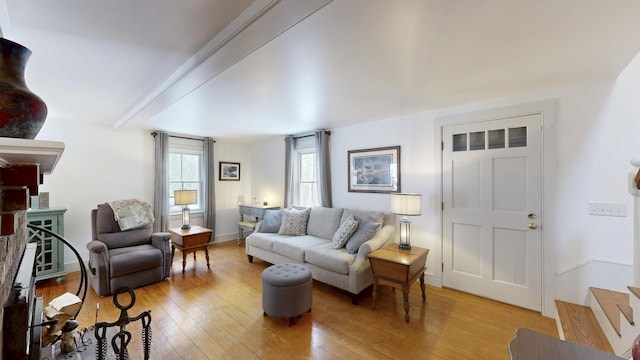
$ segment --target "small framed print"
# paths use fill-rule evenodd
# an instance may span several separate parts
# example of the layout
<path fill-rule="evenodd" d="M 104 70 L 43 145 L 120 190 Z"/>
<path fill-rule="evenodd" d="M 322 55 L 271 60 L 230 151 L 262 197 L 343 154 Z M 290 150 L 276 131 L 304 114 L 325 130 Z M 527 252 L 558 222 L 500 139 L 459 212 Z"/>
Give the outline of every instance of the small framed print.
<path fill-rule="evenodd" d="M 400 146 L 388 147 L 348 151 L 348 192 L 354 192 L 387 193 L 400 192 Z"/>
<path fill-rule="evenodd" d="M 240 181 L 240 163 L 234 162 L 227 162 L 219 161 L 219 181 Z"/>

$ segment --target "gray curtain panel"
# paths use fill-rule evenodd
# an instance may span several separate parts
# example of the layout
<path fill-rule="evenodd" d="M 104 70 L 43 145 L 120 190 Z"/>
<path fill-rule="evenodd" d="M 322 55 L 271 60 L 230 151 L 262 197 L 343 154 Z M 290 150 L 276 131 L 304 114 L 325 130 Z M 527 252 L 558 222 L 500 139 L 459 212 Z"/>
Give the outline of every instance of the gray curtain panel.
<path fill-rule="evenodd" d="M 204 158 L 203 160 L 205 168 L 205 179 L 204 184 L 206 197 L 204 209 L 204 221 L 205 227 L 213 230 L 210 241 L 214 241 L 215 237 L 216 222 L 215 219 L 216 212 L 215 201 L 215 172 L 214 149 L 215 140 L 211 138 L 206 138 L 204 141 Z"/>
<path fill-rule="evenodd" d="M 293 136 L 287 136 L 285 139 L 285 183 L 284 206 L 285 208 L 291 206 L 293 202 L 294 198 L 294 158 L 293 160 L 294 152 L 295 140 Z"/>
<path fill-rule="evenodd" d="M 151 133 L 155 139 L 154 172 L 154 214 L 155 220 L 153 227 L 153 232 L 167 232 L 169 220 L 168 213 L 168 166 L 169 144 L 169 137 L 167 132 L 156 131 Z"/>
<path fill-rule="evenodd" d="M 330 135 L 328 131 L 321 130 L 315 132 L 315 149 L 317 161 L 318 189 L 318 194 L 321 206 L 326 207 L 332 207 L 331 179 L 329 145 L 329 139 Z"/>

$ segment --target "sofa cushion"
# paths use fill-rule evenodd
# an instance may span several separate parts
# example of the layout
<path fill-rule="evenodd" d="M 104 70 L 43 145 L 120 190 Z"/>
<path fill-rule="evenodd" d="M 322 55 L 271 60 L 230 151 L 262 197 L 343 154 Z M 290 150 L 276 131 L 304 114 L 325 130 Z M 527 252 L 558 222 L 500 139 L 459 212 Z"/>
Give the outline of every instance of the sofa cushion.
<path fill-rule="evenodd" d="M 341 222 L 343 212 L 342 208 L 312 207 L 311 210 L 308 221 L 306 233 L 310 235 L 321 237 L 330 240 L 332 239 Z"/>
<path fill-rule="evenodd" d="M 260 228 L 260 232 L 265 233 L 277 233 L 280 229 L 282 218 L 282 210 L 266 210 L 264 216 L 262 220 L 262 224 Z"/>
<path fill-rule="evenodd" d="M 330 243 L 327 243 L 307 249 L 305 252 L 305 261 L 310 264 L 341 274 L 348 275 L 349 273 L 349 268 L 353 263 L 355 261 L 356 255 L 348 253 L 344 248 L 340 249 L 334 249 Z"/>
<path fill-rule="evenodd" d="M 288 236 L 282 236 L 273 239 L 272 251 L 276 253 L 287 257 L 296 262 L 304 263 L 305 251 L 313 247 L 323 244 L 331 244 L 331 241 L 319 237 L 307 235 L 294 237 Z"/>
<path fill-rule="evenodd" d="M 273 251 L 273 245 L 274 241 L 283 237 L 290 237 L 276 234 L 278 233 L 256 233 L 254 232 L 245 239 L 247 245 L 258 248 L 268 251 Z"/>
<path fill-rule="evenodd" d="M 382 224 L 384 221 L 384 213 L 377 211 L 356 210 L 350 209 L 344 209 L 342 216 L 341 223 L 345 221 L 348 217 L 353 216 L 361 223 L 366 219 L 368 219 L 376 223 Z"/>
<path fill-rule="evenodd" d="M 360 223 L 357 230 L 355 232 L 347 242 L 345 247 L 348 252 L 352 254 L 356 253 L 361 245 L 372 238 L 375 234 L 379 228 L 381 224 L 374 222 L 367 218 L 364 218 Z"/>
<path fill-rule="evenodd" d="M 332 244 L 334 249 L 339 249 L 343 247 L 356 230 L 358 226 L 358 222 L 353 215 L 344 221 L 339 227 L 336 231 L 332 239 Z"/>
<path fill-rule="evenodd" d="M 140 245 L 123 248 L 120 248 L 109 250 L 110 267 L 111 273 L 111 278 L 127 275 L 136 272 L 156 268 L 162 266 L 163 258 L 162 252 L 157 248 L 151 245 Z"/>
<path fill-rule="evenodd" d="M 307 225 L 309 214 L 309 209 L 300 210 L 293 208 L 282 210 L 282 220 L 280 228 L 278 232 L 279 235 L 296 235 L 298 236 L 306 234 Z"/>

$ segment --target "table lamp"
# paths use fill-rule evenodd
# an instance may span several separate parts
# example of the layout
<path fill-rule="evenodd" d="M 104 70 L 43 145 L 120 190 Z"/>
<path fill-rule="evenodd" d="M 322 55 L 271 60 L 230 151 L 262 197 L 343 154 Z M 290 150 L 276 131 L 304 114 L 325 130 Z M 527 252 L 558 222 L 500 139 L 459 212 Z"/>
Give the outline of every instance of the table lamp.
<path fill-rule="evenodd" d="M 411 249 L 410 238 L 410 222 L 407 216 L 416 216 L 421 215 L 421 194 L 409 193 L 390 193 L 390 209 L 391 213 L 403 216 L 400 220 L 400 237 L 399 248 L 403 250 L 407 250 Z"/>
<path fill-rule="evenodd" d="M 183 221 L 182 229 L 190 229 L 190 210 L 188 206 L 190 204 L 197 204 L 197 190 L 176 190 L 174 193 L 174 203 L 177 205 L 184 205 L 182 212 L 182 223 Z"/>

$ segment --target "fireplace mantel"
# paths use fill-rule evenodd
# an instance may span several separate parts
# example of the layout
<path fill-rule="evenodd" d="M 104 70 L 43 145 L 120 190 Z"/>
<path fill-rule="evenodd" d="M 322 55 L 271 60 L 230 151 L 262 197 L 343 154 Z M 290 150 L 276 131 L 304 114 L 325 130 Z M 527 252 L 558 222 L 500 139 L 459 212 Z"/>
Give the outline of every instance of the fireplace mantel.
<path fill-rule="evenodd" d="M 0 167 L 20 165 L 32 165 L 37 164 L 41 174 L 51 174 L 63 152 L 65 146 L 63 142 L 7 138 L 0 138 Z"/>
<path fill-rule="evenodd" d="M 38 194 L 38 186 L 43 183 L 43 175 L 51 173 L 56 165 L 64 149 L 64 143 L 60 142 L 7 138 L 0 138 L 0 236 L 14 234 L 16 225 L 13 217 L 17 211 L 29 209 L 30 196 Z"/>

